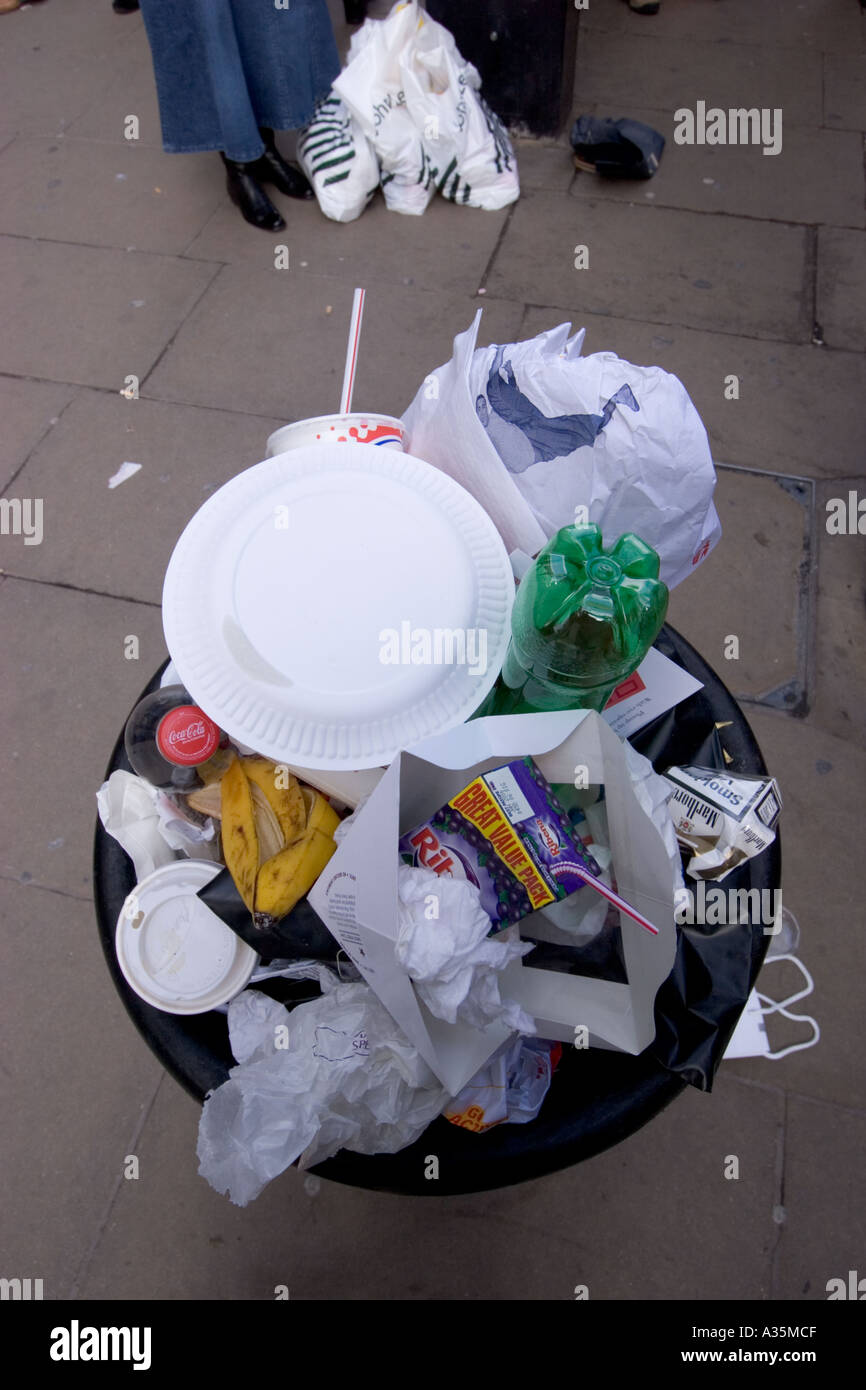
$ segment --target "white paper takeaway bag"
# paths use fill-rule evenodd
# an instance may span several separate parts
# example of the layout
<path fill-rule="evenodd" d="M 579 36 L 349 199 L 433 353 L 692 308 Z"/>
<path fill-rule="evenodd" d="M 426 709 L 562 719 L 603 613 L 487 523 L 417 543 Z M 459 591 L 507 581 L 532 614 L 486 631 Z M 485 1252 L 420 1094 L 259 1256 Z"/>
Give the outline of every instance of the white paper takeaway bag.
<path fill-rule="evenodd" d="M 501 974 L 501 994 L 517 1000 L 536 1019 L 539 1035 L 573 1043 L 577 1026 L 588 1028 L 590 1043 L 638 1054 L 655 1035 L 653 1004 L 656 992 L 673 965 L 676 947 L 673 899 L 673 871 L 662 838 L 635 798 L 619 739 L 595 712 L 565 711 L 541 715 L 521 715 L 473 720 L 397 755 L 309 895 L 310 902 L 389 1011 L 451 1093 L 456 1094 L 508 1035 L 502 1027 L 478 1030 L 437 1020 L 424 1008 L 393 952 L 398 932 L 397 893 L 398 835 L 424 820 L 477 775 L 511 759 L 532 754 L 548 781 L 574 783 L 576 767 L 586 767 L 589 784 L 603 783 L 614 865 L 620 893 L 659 929 L 655 936 L 623 914 L 620 920 L 628 983 L 618 983 L 533 968 L 517 962 Z"/>

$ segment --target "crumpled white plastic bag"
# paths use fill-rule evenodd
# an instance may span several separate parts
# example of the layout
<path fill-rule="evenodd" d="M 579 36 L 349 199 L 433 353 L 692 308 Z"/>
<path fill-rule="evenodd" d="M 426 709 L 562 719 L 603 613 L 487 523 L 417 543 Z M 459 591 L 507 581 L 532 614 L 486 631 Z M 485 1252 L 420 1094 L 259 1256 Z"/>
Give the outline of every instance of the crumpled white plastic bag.
<path fill-rule="evenodd" d="M 207 1097 L 201 1114 L 198 1142 L 199 1174 L 240 1207 L 253 1200 L 270 1181 L 299 1158 L 302 1170 L 320 1163 L 343 1148 L 362 1153 L 394 1153 L 412 1143 L 440 1113 L 448 1097 L 441 1084 L 366 984 L 337 984 L 324 968 L 313 963 L 326 994 L 290 1010 L 256 990 L 245 990 L 230 1003 L 228 1017 L 231 1046 L 238 1063 L 226 1082 Z"/>
<path fill-rule="evenodd" d="M 410 452 L 447 472 L 470 491 L 490 513 L 509 550 L 534 555 L 555 532 L 581 515 L 600 526 L 607 546 L 628 530 L 640 535 L 660 555 L 660 578 L 673 589 L 707 556 L 722 534 L 713 499 L 715 474 L 705 428 L 681 381 L 658 366 L 636 366 L 607 351 L 581 357 L 584 329 L 571 336 L 568 322 L 520 343 L 475 348 L 481 310 L 466 333 L 456 336 L 452 361 L 430 373 L 403 416 Z M 438 381 L 438 393 L 428 389 L 431 376 Z"/>
<path fill-rule="evenodd" d="M 419 997 L 434 1016 L 452 1024 L 459 1021 L 482 1030 L 495 1021 L 523 1034 L 535 1034 L 535 1022 L 516 1002 L 500 999 L 498 972 L 533 949 L 533 944 L 521 942 L 511 930 L 489 939 L 491 919 L 481 906 L 479 890 L 468 881 L 401 864 L 398 870 L 398 912 L 399 932 L 395 947 L 396 958 L 413 981 Z M 428 916 L 430 898 L 435 898 L 437 916 Z"/>

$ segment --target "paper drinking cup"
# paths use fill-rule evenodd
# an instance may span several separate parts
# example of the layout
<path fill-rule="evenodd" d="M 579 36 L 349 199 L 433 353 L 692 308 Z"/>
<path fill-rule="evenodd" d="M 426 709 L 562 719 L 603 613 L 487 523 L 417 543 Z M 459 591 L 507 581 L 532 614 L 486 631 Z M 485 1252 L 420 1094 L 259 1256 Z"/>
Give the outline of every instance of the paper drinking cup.
<path fill-rule="evenodd" d="M 372 413 L 352 412 L 344 415 L 338 414 L 312 418 L 287 424 L 272 434 L 267 441 L 267 458 L 298 447 L 319 443 L 366 443 L 405 451 L 407 434 L 402 421 L 394 417 Z"/>

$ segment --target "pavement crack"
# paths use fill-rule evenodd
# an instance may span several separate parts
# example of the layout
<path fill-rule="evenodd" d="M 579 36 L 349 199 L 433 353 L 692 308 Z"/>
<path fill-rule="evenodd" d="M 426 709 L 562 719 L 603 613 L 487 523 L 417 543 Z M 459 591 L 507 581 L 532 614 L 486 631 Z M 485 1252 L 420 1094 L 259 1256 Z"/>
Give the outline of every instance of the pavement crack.
<path fill-rule="evenodd" d="M 185 316 L 176 326 L 173 332 L 140 382 L 139 389 L 150 379 L 167 353 L 175 342 L 181 330 L 193 315 L 204 297 L 219 278 L 220 273 L 225 269 L 226 263 L 218 263 L 215 271 L 194 301 Z"/>
<path fill-rule="evenodd" d="M 78 1300 L 80 1290 L 87 1276 L 95 1254 L 107 1228 L 124 1179 L 123 1167 L 119 1164 L 117 1174 L 90 1244 L 81 1261 L 68 1289 L 66 1301 Z M 166 1074 L 164 1071 L 159 1077 L 149 1100 L 145 1105 L 126 1148 L 127 1155 L 136 1153 L 143 1132 L 152 1112 Z"/>
<path fill-rule="evenodd" d="M 25 583 L 29 583 L 62 589 L 81 594 L 94 596 L 156 609 L 161 609 L 161 603 L 145 600 L 124 594 L 114 594 L 83 586 L 76 585 L 66 581 L 42 579 L 38 577 L 15 574 L 5 570 L 0 570 L 0 575 L 6 578 Z"/>
<path fill-rule="evenodd" d="M 788 1116 L 788 1095 L 783 1092 L 783 1109 L 781 1119 L 777 1126 L 776 1135 L 774 1205 L 772 1215 L 776 1230 L 776 1235 L 770 1251 L 770 1299 L 777 1299 L 781 1296 L 778 1291 L 779 1274 L 778 1267 L 780 1251 L 787 1214 L 785 1210 L 786 1147 Z"/>
<path fill-rule="evenodd" d="M 487 280 L 507 232 L 517 204 L 514 202 L 509 205 L 505 219 L 503 223 L 480 280 L 479 288 L 486 288 Z"/>
<path fill-rule="evenodd" d="M 61 408 L 57 416 L 52 419 L 30 448 L 22 461 L 4 487 L 4 493 L 8 494 L 9 490 L 26 467 L 31 458 L 46 438 L 59 424 L 69 407 L 76 398 L 80 388 L 76 388 L 70 398 Z"/>
<path fill-rule="evenodd" d="M 93 904 L 93 899 L 92 893 L 81 894 L 29 880 L 23 881 L 20 876 L 0 872 L 0 881 L 7 882 L 29 889 L 36 889 L 79 902 Z"/>

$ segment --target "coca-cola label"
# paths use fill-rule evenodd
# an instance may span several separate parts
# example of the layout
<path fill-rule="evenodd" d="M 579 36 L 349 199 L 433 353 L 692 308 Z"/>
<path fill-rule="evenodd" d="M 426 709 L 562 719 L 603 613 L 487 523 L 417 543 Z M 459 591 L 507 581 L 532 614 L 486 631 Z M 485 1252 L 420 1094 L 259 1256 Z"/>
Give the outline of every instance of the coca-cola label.
<path fill-rule="evenodd" d="M 199 707 L 192 705 L 180 705 L 169 711 L 161 720 L 157 729 L 156 742 L 160 754 L 169 762 L 183 766 L 193 766 L 201 764 L 213 756 L 220 744 L 220 730 L 204 713 Z"/>

